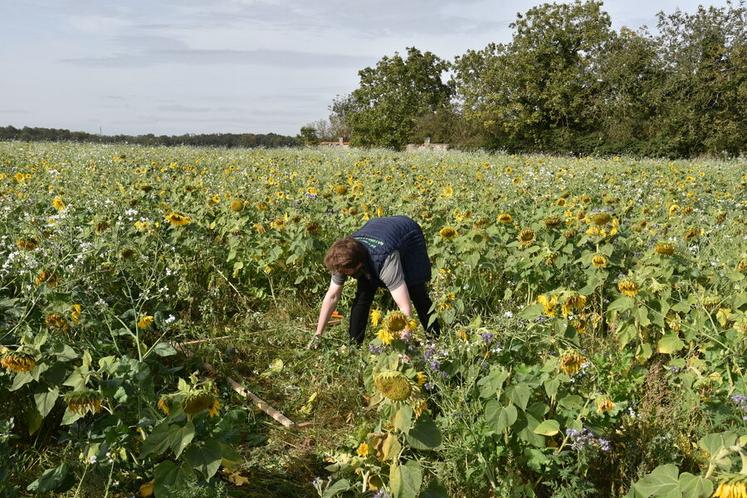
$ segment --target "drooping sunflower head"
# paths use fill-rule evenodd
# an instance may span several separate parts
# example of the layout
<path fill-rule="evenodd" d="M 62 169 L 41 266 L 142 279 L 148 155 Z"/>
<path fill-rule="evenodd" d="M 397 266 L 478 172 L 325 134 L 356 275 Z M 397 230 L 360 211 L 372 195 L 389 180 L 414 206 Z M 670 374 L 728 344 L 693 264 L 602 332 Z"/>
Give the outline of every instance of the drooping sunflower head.
<path fill-rule="evenodd" d="M 67 332 L 69 328 L 69 324 L 63 315 L 59 313 L 49 313 L 45 318 L 45 322 L 48 328 L 56 331 L 63 332 Z"/>
<path fill-rule="evenodd" d="M 638 293 L 639 289 L 637 284 L 631 279 L 626 278 L 618 282 L 618 288 L 620 292 L 629 297 L 634 297 Z"/>
<path fill-rule="evenodd" d="M 23 239 L 24 238 L 16 240 L 16 246 L 21 250 L 29 251 L 33 251 L 38 245 L 37 240 L 33 238 L 29 238 Z"/>
<path fill-rule="evenodd" d="M 457 236 L 457 231 L 453 227 L 447 226 L 440 229 L 439 234 L 442 238 L 449 240 L 450 240 Z"/>
<path fill-rule="evenodd" d="M 598 253 L 593 256 L 591 261 L 593 267 L 599 269 L 607 267 L 608 263 L 608 260 L 606 256 Z"/>
<path fill-rule="evenodd" d="M 534 231 L 529 228 L 524 228 L 519 234 L 518 238 L 519 242 L 523 245 L 530 245 L 534 241 L 535 235 Z"/>
<path fill-rule="evenodd" d="M 747 477 L 743 474 L 740 473 L 736 474 L 721 474 L 719 484 L 716 490 L 712 496 L 714 498 L 739 498 L 747 496 Z"/>
<path fill-rule="evenodd" d="M 580 371 L 583 365 L 586 363 L 587 359 L 577 351 L 571 351 L 563 354 L 560 359 L 560 370 L 568 375 L 573 375 Z"/>
<path fill-rule="evenodd" d="M 377 374 L 374 380 L 374 386 L 378 392 L 391 401 L 404 401 L 410 398 L 413 392 L 413 386 L 410 380 L 403 374 L 397 371 L 388 371 Z"/>
<path fill-rule="evenodd" d="M 11 372 L 27 372 L 32 370 L 37 365 L 33 354 L 18 350 L 16 351 L 8 351 L 2 354 L 0 361 L 0 366 Z"/>
<path fill-rule="evenodd" d="M 558 296 L 554 294 L 550 295 L 543 294 L 538 296 L 537 300 L 543 307 L 544 314 L 549 317 L 556 317 L 556 309 L 558 302 Z"/>
<path fill-rule="evenodd" d="M 497 221 L 502 224 L 510 224 L 513 220 L 512 216 L 510 214 L 506 213 L 502 213 L 497 216 Z"/>
<path fill-rule="evenodd" d="M 391 332 L 394 333 L 402 331 L 404 328 L 408 326 L 408 320 L 406 315 L 400 311 L 393 311 L 388 313 L 384 319 L 383 323 L 385 328 Z"/>
<path fill-rule="evenodd" d="M 592 223 L 598 226 L 603 226 L 611 221 L 611 217 L 609 213 L 605 212 L 598 212 L 591 215 L 590 219 Z"/>
<path fill-rule="evenodd" d="M 183 409 L 186 414 L 193 416 L 205 411 L 209 412 L 210 416 L 214 416 L 217 412 L 220 406 L 220 402 L 210 391 L 201 389 L 191 393 L 185 398 Z"/>
<path fill-rule="evenodd" d="M 670 243 L 657 243 L 655 246 L 655 251 L 657 254 L 664 255 L 672 255 L 674 252 L 674 246 Z"/>
<path fill-rule="evenodd" d="M 614 402 L 607 396 L 596 398 L 595 403 L 597 412 L 601 414 L 609 412 L 613 410 L 616 406 Z"/>
<path fill-rule="evenodd" d="M 173 211 L 165 216 L 165 220 L 173 226 L 182 227 L 192 222 L 191 218 L 187 215 L 180 212 Z"/>
<path fill-rule="evenodd" d="M 570 313 L 574 311 L 578 312 L 582 310 L 586 304 L 587 300 L 586 296 L 573 292 L 566 298 L 562 306 L 562 313 L 564 317 L 567 317 Z"/>
<path fill-rule="evenodd" d="M 562 222 L 561 218 L 558 216 L 549 216 L 551 217 L 546 217 L 543 221 L 543 222 L 547 228 L 554 228 L 559 226 Z"/>
<path fill-rule="evenodd" d="M 74 391 L 66 394 L 64 399 L 69 410 L 80 415 L 84 415 L 87 413 L 97 413 L 101 411 L 103 398 L 102 394 L 98 391 L 87 389 L 79 391 Z"/>

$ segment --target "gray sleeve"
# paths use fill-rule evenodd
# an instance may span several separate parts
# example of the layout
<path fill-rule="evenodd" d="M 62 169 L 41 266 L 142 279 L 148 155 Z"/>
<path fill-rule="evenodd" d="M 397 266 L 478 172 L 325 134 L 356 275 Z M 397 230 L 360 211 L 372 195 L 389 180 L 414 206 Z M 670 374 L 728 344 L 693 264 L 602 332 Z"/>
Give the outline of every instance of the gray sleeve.
<path fill-rule="evenodd" d="M 348 277 L 346 275 L 339 273 L 334 273 L 333 272 L 331 281 L 336 284 L 339 285 L 343 285 L 346 281 Z"/>
<path fill-rule="evenodd" d="M 399 251 L 395 251 L 387 257 L 382 267 L 379 278 L 391 292 L 406 282 L 405 281 L 404 275 L 401 263 L 400 255 Z"/>

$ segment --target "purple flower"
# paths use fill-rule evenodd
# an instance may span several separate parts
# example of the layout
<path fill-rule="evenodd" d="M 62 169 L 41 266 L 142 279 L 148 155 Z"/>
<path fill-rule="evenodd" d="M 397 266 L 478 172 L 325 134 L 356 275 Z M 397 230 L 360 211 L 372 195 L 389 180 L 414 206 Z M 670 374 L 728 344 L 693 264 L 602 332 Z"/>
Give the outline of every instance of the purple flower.
<path fill-rule="evenodd" d="M 380 354 L 383 352 L 383 348 L 384 347 L 375 345 L 376 344 L 369 343 L 368 349 L 369 348 L 369 353 L 376 355 Z"/>
<path fill-rule="evenodd" d="M 485 332 L 485 333 L 480 334 L 482 339 L 486 344 L 490 344 L 493 340 L 494 338 L 494 334 L 489 332 Z"/>

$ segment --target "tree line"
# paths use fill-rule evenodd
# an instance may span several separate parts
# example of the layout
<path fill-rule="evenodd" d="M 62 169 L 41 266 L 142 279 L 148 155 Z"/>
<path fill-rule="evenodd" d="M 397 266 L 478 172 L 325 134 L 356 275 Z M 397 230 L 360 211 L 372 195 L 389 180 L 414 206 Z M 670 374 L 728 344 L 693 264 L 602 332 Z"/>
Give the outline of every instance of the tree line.
<path fill-rule="evenodd" d="M 149 134 L 133 136 L 129 135 L 100 135 L 64 129 L 29 127 L 18 128 L 8 126 L 0 128 L 0 140 L 41 141 L 68 141 L 79 142 L 136 144 L 152 146 L 177 146 L 181 145 L 223 147 L 228 148 L 241 147 L 245 148 L 260 147 L 270 148 L 296 146 L 300 144 L 299 138 L 280 135 L 272 133 L 266 134 L 256 134 L 248 133 L 240 134 L 226 133 L 204 134 L 191 134 L 174 136 Z"/>
<path fill-rule="evenodd" d="M 747 19 L 744 0 L 721 7 L 698 7 L 696 12 L 659 13 L 654 35 L 645 28 L 612 30 L 610 16 L 602 10 L 602 1 L 579 1 L 569 4 L 542 4 L 518 15 L 512 25 L 513 37 L 510 43 L 492 43 L 479 50 L 470 50 L 452 60 L 445 60 L 430 52 L 408 47 L 406 55 L 385 56 L 374 66 L 359 70 L 360 85 L 348 95 L 338 96 L 330 106 L 330 118 L 304 126 L 299 138 L 308 143 L 345 137 L 354 145 L 398 148 L 430 138 L 433 142 L 446 142 L 455 147 L 528 152 L 587 154 L 628 154 L 653 157 L 690 157 L 701 155 L 737 156 L 747 152 Z"/>

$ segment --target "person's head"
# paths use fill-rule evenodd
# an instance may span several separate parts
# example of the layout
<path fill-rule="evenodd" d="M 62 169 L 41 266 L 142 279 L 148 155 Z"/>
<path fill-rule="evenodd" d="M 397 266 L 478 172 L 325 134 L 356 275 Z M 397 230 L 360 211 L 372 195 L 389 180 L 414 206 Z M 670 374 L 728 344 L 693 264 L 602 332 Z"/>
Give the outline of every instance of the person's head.
<path fill-rule="evenodd" d="M 352 237 L 346 237 L 333 243 L 328 250 L 324 259 L 324 264 L 331 273 L 339 273 L 347 275 L 353 275 L 362 268 L 367 256 L 367 252 L 365 248 L 362 244 Z"/>

